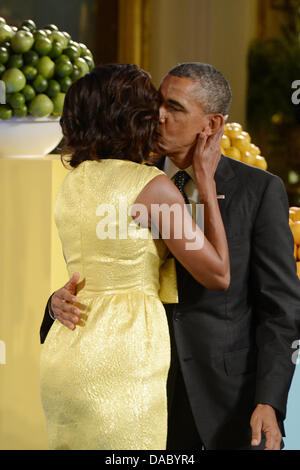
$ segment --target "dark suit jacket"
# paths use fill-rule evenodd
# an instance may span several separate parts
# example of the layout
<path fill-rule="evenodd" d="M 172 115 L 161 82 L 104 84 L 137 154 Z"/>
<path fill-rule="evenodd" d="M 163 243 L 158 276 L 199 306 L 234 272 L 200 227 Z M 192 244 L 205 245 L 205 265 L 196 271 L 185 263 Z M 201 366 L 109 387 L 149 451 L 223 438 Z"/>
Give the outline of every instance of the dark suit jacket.
<path fill-rule="evenodd" d="M 179 293 L 179 304 L 166 306 L 168 316 L 172 318 L 178 356 L 196 424 L 203 443 L 207 449 L 236 449 L 248 445 L 251 439 L 250 418 L 256 404 L 261 403 L 269 404 L 276 409 L 279 420 L 284 420 L 288 393 L 295 367 L 292 361 L 292 342 L 299 337 L 300 313 L 300 282 L 297 276 L 293 250 L 294 244 L 288 221 L 288 201 L 283 183 L 279 178 L 269 173 L 222 156 L 216 175 L 217 193 L 225 195 L 225 199 L 218 200 L 228 239 L 231 265 L 231 283 L 227 292 L 213 292 L 203 287 L 177 262 L 177 270 Z M 41 343 L 45 338 L 52 322 L 46 309 L 41 329 Z"/>

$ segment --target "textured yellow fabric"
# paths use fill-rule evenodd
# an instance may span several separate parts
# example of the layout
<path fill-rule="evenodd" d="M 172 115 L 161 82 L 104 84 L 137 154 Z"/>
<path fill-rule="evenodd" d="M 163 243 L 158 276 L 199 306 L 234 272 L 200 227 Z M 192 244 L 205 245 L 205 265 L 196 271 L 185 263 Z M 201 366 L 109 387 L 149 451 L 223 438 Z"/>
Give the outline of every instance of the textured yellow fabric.
<path fill-rule="evenodd" d="M 168 326 L 165 311 L 159 296 L 160 282 L 165 274 L 158 275 L 167 255 L 167 249 L 162 240 L 152 238 L 148 229 L 130 232 L 132 237 L 124 237 L 124 231 L 132 224 L 137 228 L 132 218 L 126 215 L 124 221 L 118 218 L 124 215 L 124 207 L 120 205 L 120 198 L 127 198 L 128 208 L 132 205 L 140 192 L 150 180 L 163 173 L 156 168 L 121 160 L 108 159 L 100 162 L 86 161 L 68 174 L 58 194 L 55 211 L 55 217 L 69 273 L 80 272 L 82 276 L 82 288 L 76 297 L 84 308 L 81 325 L 71 331 L 56 321 L 48 334 L 41 356 L 41 397 L 46 417 L 50 449 L 150 449 L 165 449 L 167 432 L 167 408 L 166 383 L 170 360 L 170 346 Z M 107 214 L 99 212 L 99 205 L 107 203 L 115 207 L 116 220 L 110 223 L 110 228 L 116 229 L 117 239 L 99 239 L 99 222 L 104 220 Z M 172 295 L 177 296 L 172 272 Z M 177 301 L 169 296 L 169 301 Z"/>

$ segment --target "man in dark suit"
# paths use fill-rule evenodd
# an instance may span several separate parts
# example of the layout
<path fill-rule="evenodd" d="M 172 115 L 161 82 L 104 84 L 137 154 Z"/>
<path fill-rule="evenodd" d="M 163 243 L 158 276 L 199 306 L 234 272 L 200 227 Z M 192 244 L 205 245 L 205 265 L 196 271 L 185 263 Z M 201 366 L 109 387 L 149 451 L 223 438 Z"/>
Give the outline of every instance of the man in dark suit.
<path fill-rule="evenodd" d="M 227 292 L 213 292 L 203 287 L 176 261 L 179 304 L 166 305 L 172 344 L 172 359 L 168 387 L 169 413 L 168 449 L 213 449 L 278 449 L 282 447 L 283 423 L 286 413 L 287 397 L 294 371 L 292 343 L 299 337 L 300 303 L 300 284 L 293 255 L 293 239 L 288 222 L 288 201 L 283 184 L 279 178 L 261 170 L 222 156 L 215 177 L 220 209 L 227 234 L 231 265 L 231 283 Z M 168 157 L 161 160 L 160 167 L 172 178 L 179 171 L 184 171 L 185 185 L 180 188 L 186 200 L 199 202 L 192 172 L 192 152 L 197 134 L 212 135 L 224 124 L 231 97 L 230 88 L 225 78 L 211 66 L 204 64 L 179 64 L 163 80 L 160 90 L 162 100 L 160 117 L 161 125 L 161 149 Z M 71 302 L 78 278 L 74 275 L 67 285 L 55 293 L 49 300 L 41 330 L 42 343 L 52 323 L 49 313 L 70 328 L 78 312 Z"/>

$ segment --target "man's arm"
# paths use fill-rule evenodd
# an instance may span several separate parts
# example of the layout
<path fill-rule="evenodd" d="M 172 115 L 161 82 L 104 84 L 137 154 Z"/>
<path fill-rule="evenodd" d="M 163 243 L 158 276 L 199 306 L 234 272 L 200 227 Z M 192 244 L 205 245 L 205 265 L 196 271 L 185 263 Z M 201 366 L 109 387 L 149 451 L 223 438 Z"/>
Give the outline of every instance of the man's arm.
<path fill-rule="evenodd" d="M 254 226 L 251 260 L 251 276 L 254 300 L 257 316 L 257 322 L 256 337 L 258 349 L 258 360 L 255 405 L 258 405 L 252 416 L 251 423 L 253 434 L 253 439 L 257 439 L 262 429 L 265 433 L 267 438 L 267 448 L 273 448 L 274 442 L 278 433 L 272 421 L 273 417 L 277 425 L 275 410 L 281 420 L 285 420 L 287 398 L 295 367 L 292 361 L 292 344 L 299 336 L 300 312 L 300 282 L 297 275 L 295 259 L 293 255 L 294 249 L 294 243 L 288 220 L 288 201 L 284 185 L 278 177 L 272 177 L 266 189 L 259 208 Z"/>
<path fill-rule="evenodd" d="M 40 329 L 40 340 L 41 344 L 43 344 L 52 325 L 54 321 L 54 318 L 52 318 L 51 313 L 51 306 L 50 308 L 51 302 L 52 294 L 49 299 L 46 306 L 42 323 Z"/>
<path fill-rule="evenodd" d="M 73 330 L 78 322 L 79 318 L 80 310 L 73 305 L 73 302 L 77 302 L 76 294 L 77 292 L 77 285 L 80 277 L 79 273 L 74 273 L 68 282 L 61 288 L 52 294 L 47 303 L 42 323 L 40 329 L 40 338 L 41 344 L 43 344 L 52 325 L 55 319 L 59 320 L 63 324 L 67 327 Z"/>

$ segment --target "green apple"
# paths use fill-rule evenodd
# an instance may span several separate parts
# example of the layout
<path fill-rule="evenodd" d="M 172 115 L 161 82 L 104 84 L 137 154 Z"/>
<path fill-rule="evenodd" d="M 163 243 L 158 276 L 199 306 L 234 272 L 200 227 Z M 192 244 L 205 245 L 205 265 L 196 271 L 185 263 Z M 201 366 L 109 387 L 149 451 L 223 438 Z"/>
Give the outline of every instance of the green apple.
<path fill-rule="evenodd" d="M 32 33 L 28 31 L 17 31 L 11 39 L 11 46 L 14 52 L 18 54 L 22 54 L 28 52 L 32 47 L 34 42 L 34 38 Z"/>
<path fill-rule="evenodd" d="M 45 31 L 41 29 L 34 31 L 34 39 L 36 40 L 42 38 L 47 38 L 47 35 Z"/>
<path fill-rule="evenodd" d="M 49 30 L 54 31 L 58 31 L 58 27 L 54 24 L 50 24 L 44 27 L 46 28 L 43 28 Z"/>
<path fill-rule="evenodd" d="M 30 102 L 29 109 L 29 113 L 33 116 L 37 118 L 40 118 L 48 116 L 53 112 L 54 106 L 51 100 L 47 95 L 43 94 L 39 94 Z"/>
<path fill-rule="evenodd" d="M 64 103 L 65 95 L 65 93 L 58 93 L 52 100 L 54 106 L 52 114 L 56 117 L 58 117 L 62 115 Z"/>
<path fill-rule="evenodd" d="M 88 64 L 89 70 L 90 72 L 95 66 L 95 65 L 93 60 L 94 59 L 89 56 L 84 56 L 83 58 L 86 62 Z"/>
<path fill-rule="evenodd" d="M 56 63 L 55 70 L 56 77 L 63 78 L 72 74 L 73 70 L 73 66 L 71 62 L 59 61 Z"/>
<path fill-rule="evenodd" d="M 48 81 L 40 74 L 37 75 L 37 76 L 32 83 L 32 84 L 34 88 L 37 93 L 42 93 L 47 89 L 48 85 Z"/>
<path fill-rule="evenodd" d="M 26 116 L 28 112 L 28 107 L 27 109 L 26 103 L 18 108 L 13 109 L 13 115 L 18 118 L 22 118 Z"/>
<path fill-rule="evenodd" d="M 35 91 L 33 87 L 29 85 L 26 85 L 22 91 L 22 93 L 24 97 L 26 102 L 29 101 L 31 101 L 36 95 Z"/>
<path fill-rule="evenodd" d="M 10 95 L 9 96 L 8 102 L 11 107 L 15 109 L 17 108 L 21 108 L 25 103 L 25 98 L 23 94 L 19 92 L 18 93 L 14 93 Z"/>
<path fill-rule="evenodd" d="M 36 67 L 41 75 L 47 79 L 49 79 L 53 77 L 55 69 L 55 63 L 47 56 L 43 56 L 45 57 L 41 57 L 38 62 Z"/>
<path fill-rule="evenodd" d="M 63 50 L 64 49 L 67 47 L 68 43 L 68 41 L 64 34 L 62 32 L 54 30 L 53 32 L 52 30 L 50 37 L 52 41 L 56 41 L 60 42 L 63 46 Z"/>
<path fill-rule="evenodd" d="M 1 45 L 0 50 L 0 63 L 4 64 L 8 62 L 10 55 L 8 49 L 6 47 L 2 47 Z"/>
<path fill-rule="evenodd" d="M 53 59 L 55 59 L 59 57 L 62 53 L 64 49 L 64 44 L 56 40 L 54 40 L 52 44 L 52 48 L 49 54 L 49 56 Z"/>
<path fill-rule="evenodd" d="M 36 29 L 36 25 L 34 21 L 30 19 L 28 20 L 23 21 L 22 25 L 20 26 L 24 27 L 23 26 L 28 28 L 32 31 L 35 31 Z"/>
<path fill-rule="evenodd" d="M 52 43 L 50 39 L 41 37 L 37 39 L 36 40 L 34 46 L 35 51 L 41 56 L 47 55 L 51 50 L 52 48 Z"/>
<path fill-rule="evenodd" d="M 11 55 L 7 65 L 8 68 L 22 68 L 23 64 L 24 63 L 22 54 L 15 54 Z"/>
<path fill-rule="evenodd" d="M 66 93 L 69 88 L 72 84 L 72 80 L 69 76 L 65 76 L 67 77 L 62 78 L 59 83 L 60 83 L 62 93 Z"/>
<path fill-rule="evenodd" d="M 24 54 L 24 58 L 25 64 L 30 65 L 36 67 L 37 64 L 39 59 L 39 55 L 34 50 L 30 50 L 30 51 Z"/>
<path fill-rule="evenodd" d="M 6 89 L 7 93 L 15 93 L 20 91 L 25 87 L 26 83 L 26 78 L 22 71 L 16 68 L 8 68 L 3 74 L 1 78 L 4 82 L 6 86 Z"/>
<path fill-rule="evenodd" d="M 23 72 L 25 76 L 27 81 L 31 81 L 35 79 L 38 73 L 38 70 L 34 67 L 29 65 L 25 65 L 22 69 L 22 73 Z"/>
<path fill-rule="evenodd" d="M 80 57 L 80 49 L 77 47 L 73 45 L 69 45 L 64 51 L 64 54 L 68 56 L 72 62 L 73 61 L 75 60 L 75 59 Z"/>
<path fill-rule="evenodd" d="M 80 78 L 89 73 L 89 67 L 86 61 L 81 57 L 76 59 L 75 58 L 74 64 L 79 68 L 80 72 Z"/>
<path fill-rule="evenodd" d="M 7 120 L 11 118 L 12 116 L 12 109 L 7 105 L 1 105 L 0 103 L 0 120 Z"/>
<path fill-rule="evenodd" d="M 9 25 L 4 24 L 0 24 L 0 43 L 2 43 L 10 39 L 11 39 L 14 34 L 13 30 L 12 29 Z"/>
<path fill-rule="evenodd" d="M 61 87 L 59 82 L 55 80 L 51 79 L 53 80 L 49 80 L 48 84 L 48 88 L 47 88 L 46 92 L 49 97 L 53 98 L 61 91 Z"/>

